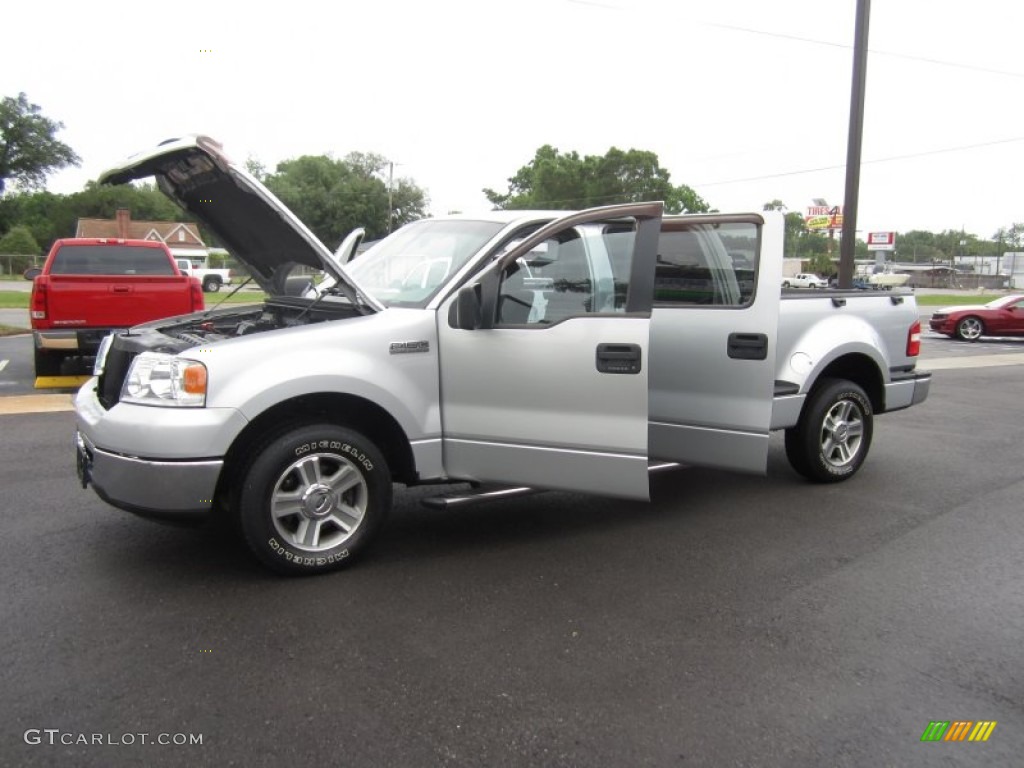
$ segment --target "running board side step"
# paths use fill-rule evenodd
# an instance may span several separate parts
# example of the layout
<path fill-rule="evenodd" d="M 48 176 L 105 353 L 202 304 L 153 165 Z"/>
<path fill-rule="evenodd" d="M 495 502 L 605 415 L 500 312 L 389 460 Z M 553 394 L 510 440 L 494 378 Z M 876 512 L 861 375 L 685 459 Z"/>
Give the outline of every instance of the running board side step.
<path fill-rule="evenodd" d="M 503 488 L 480 489 L 464 493 L 429 497 L 422 499 L 419 503 L 428 508 L 438 510 L 444 510 L 467 506 L 483 502 L 542 493 L 544 490 L 525 487 L 501 487 Z"/>
<path fill-rule="evenodd" d="M 464 493 L 429 497 L 420 500 L 421 505 L 430 509 L 439 510 L 447 510 L 469 506 L 489 501 L 526 496 L 545 492 L 545 490 L 528 487 L 492 487 L 488 489 L 481 488 Z M 648 473 L 652 473 L 678 468 L 680 464 L 668 462 L 658 462 L 649 464 Z"/>

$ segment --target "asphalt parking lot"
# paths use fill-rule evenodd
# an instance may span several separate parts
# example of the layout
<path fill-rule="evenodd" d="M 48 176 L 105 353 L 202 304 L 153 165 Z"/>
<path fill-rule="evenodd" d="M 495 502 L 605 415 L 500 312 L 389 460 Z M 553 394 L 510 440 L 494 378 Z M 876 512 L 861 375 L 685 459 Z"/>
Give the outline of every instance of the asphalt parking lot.
<path fill-rule="evenodd" d="M 5 592 L 0 681 L 0 764 L 34 766 L 209 765 L 482 766 L 853 766 L 1014 765 L 1024 745 L 1024 649 L 1022 480 L 1017 419 L 1024 366 L 958 367 L 951 362 L 936 378 L 926 404 L 878 419 L 871 457 L 853 482 L 827 487 L 807 485 L 789 470 L 777 439 L 766 478 L 687 469 L 655 477 L 650 505 L 554 492 L 441 514 L 418 505 L 424 491 L 405 492 L 375 552 L 353 569 L 321 578 L 290 580 L 267 575 L 223 534 L 162 527 L 114 510 L 76 486 L 69 413 L 0 415 L 0 477 L 4 491 L 0 570 Z M 986 743 L 921 742 L 930 721 L 996 721 Z M 960 344 L 963 354 L 1016 356 L 1023 344 L 1003 349 Z M 926 340 L 926 359 L 957 360 L 934 351 L 955 342 Z"/>

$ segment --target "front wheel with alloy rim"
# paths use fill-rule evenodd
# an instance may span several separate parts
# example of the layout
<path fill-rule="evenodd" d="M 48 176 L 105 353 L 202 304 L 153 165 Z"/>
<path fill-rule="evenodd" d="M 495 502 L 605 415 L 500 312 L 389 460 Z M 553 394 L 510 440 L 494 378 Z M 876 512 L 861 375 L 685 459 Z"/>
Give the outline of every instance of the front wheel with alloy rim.
<path fill-rule="evenodd" d="M 863 389 L 855 383 L 840 379 L 824 379 L 815 385 L 796 426 L 785 432 L 786 453 L 792 467 L 803 476 L 815 482 L 830 483 L 846 480 L 857 472 L 867 455 L 873 434 L 873 413 L 871 403 Z"/>
<path fill-rule="evenodd" d="M 277 571 L 289 574 L 314 574 L 329 571 L 348 564 L 365 550 L 383 525 L 391 505 L 392 490 L 390 473 L 383 456 L 374 444 L 360 433 L 331 424 L 316 424 L 294 429 L 264 444 L 245 472 L 237 509 L 245 542 L 260 561 Z"/>
<path fill-rule="evenodd" d="M 969 316 L 960 320 L 956 327 L 956 334 L 961 340 L 970 341 L 976 341 L 984 332 L 984 325 L 980 318 L 973 316 Z"/>

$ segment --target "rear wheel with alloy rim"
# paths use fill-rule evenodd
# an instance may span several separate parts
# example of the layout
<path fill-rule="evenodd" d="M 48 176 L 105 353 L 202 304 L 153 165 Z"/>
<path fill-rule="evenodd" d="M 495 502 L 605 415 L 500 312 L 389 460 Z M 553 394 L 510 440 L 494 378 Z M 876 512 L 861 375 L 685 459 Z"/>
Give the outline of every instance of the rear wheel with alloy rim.
<path fill-rule="evenodd" d="M 802 475 L 815 482 L 830 483 L 848 479 L 856 473 L 867 456 L 873 433 L 873 413 L 871 403 L 863 389 L 853 382 L 839 379 L 824 379 L 815 386 L 796 426 L 786 431 L 785 438 L 786 453 L 792 467 Z"/>
<path fill-rule="evenodd" d="M 377 447 L 361 434 L 335 425 L 319 424 L 294 429 L 265 444 L 245 472 L 238 508 L 243 535 L 249 547 L 258 559 L 275 570 L 291 574 L 311 574 L 329 571 L 347 564 L 364 551 L 382 526 L 391 505 L 391 478 L 386 462 Z"/>

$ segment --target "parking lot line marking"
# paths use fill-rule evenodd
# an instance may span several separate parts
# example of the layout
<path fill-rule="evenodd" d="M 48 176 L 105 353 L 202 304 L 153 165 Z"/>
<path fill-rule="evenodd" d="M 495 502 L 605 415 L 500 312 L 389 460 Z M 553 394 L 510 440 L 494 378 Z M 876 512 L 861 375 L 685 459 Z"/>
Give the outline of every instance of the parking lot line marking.
<path fill-rule="evenodd" d="M 6 367 L 9 361 L 6 359 L 2 359 L 4 360 L 0 360 L 0 372 L 2 372 Z"/>
<path fill-rule="evenodd" d="M 1001 366 L 1008 365 L 1024 365 L 1024 352 L 1015 354 L 973 355 L 961 357 L 938 358 L 929 360 L 919 360 L 920 370 L 938 370 Z"/>

